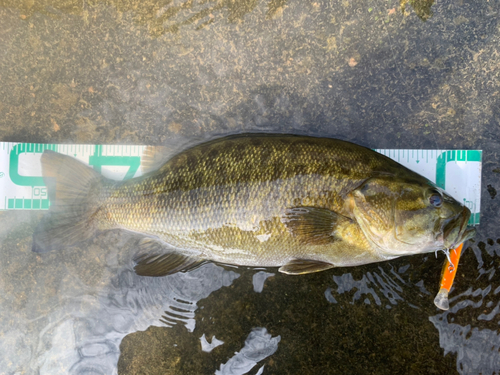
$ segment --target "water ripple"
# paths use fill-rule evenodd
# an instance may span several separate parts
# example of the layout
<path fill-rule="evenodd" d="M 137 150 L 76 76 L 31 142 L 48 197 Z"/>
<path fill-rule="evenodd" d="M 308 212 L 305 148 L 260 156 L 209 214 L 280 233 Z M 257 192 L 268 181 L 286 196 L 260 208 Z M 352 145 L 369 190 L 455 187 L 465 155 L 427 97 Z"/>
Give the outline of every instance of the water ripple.
<path fill-rule="evenodd" d="M 366 304 L 371 304 L 369 295 L 378 306 L 382 305 L 382 300 L 376 291 L 381 292 L 384 297 L 393 305 L 397 304 L 398 300 L 402 301 L 403 299 L 399 294 L 403 290 L 398 283 L 405 284 L 404 280 L 396 273 L 391 269 L 391 275 L 387 274 L 380 266 L 378 272 L 368 272 L 362 276 L 361 280 L 355 280 L 351 273 L 346 273 L 340 276 L 333 276 L 333 279 L 337 285 L 336 293 L 341 294 L 356 290 L 353 296 L 351 304 L 363 297 Z M 335 299 L 331 293 L 330 288 L 330 295 L 325 294 L 326 298 L 332 302 Z"/>

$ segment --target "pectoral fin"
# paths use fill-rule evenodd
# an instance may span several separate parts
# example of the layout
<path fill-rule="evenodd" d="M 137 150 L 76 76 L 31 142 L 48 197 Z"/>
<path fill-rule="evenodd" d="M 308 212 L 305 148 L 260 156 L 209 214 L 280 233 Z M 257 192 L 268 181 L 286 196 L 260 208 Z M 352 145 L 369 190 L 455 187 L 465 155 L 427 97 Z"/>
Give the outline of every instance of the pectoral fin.
<path fill-rule="evenodd" d="M 134 260 L 136 263 L 134 269 L 137 275 L 144 276 L 166 276 L 178 272 L 191 270 L 199 266 L 204 263 L 204 260 L 184 255 L 180 253 L 166 244 L 158 240 L 150 238 L 143 238 L 139 244 L 139 255 L 136 256 Z"/>
<path fill-rule="evenodd" d="M 341 221 L 345 221 L 349 219 L 328 209 L 309 207 L 295 207 L 286 210 L 284 215 L 282 221 L 292 234 L 305 244 L 316 245 L 322 245 L 331 243 L 339 239 L 335 237 L 334 229 Z"/>
<path fill-rule="evenodd" d="M 305 274 L 317 272 L 326 270 L 334 267 L 334 265 L 330 263 L 323 262 L 315 260 L 299 259 L 295 259 L 297 260 L 293 260 L 279 268 L 279 271 L 286 274 L 295 275 Z"/>

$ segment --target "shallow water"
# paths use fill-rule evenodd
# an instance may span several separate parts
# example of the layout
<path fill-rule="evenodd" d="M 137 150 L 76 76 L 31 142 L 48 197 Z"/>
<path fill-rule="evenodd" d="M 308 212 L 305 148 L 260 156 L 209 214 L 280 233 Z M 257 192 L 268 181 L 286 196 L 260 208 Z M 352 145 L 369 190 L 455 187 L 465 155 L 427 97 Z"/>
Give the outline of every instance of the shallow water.
<path fill-rule="evenodd" d="M 439 311 L 433 304 L 444 256 L 429 254 L 355 268 L 341 268 L 295 278 L 280 274 L 274 269 L 259 270 L 207 264 L 197 270 L 161 278 L 138 277 L 133 273 L 131 261 L 137 238 L 118 232 L 103 233 L 85 245 L 54 253 L 31 253 L 31 235 L 42 215 L 33 211 L 0 212 L 0 374 L 257 374 L 434 373 L 491 374 L 500 372 L 499 299 L 500 236 L 496 190 L 500 185 L 500 136 L 499 1 L 408 1 L 402 9 L 399 1 L 216 1 L 44 1 L 0 0 L 0 141 L 118 144 L 164 144 L 174 153 L 188 145 L 221 135 L 255 131 L 295 133 L 341 138 L 374 148 L 436 148 L 483 149 L 482 216 L 475 243 L 470 243 L 463 256 L 447 312 Z"/>

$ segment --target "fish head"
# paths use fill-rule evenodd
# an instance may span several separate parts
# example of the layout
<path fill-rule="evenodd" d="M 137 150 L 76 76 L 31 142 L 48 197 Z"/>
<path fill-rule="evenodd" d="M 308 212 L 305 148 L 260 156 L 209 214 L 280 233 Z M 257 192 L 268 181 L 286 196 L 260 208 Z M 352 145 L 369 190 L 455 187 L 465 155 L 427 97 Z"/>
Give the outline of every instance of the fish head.
<path fill-rule="evenodd" d="M 367 180 L 350 194 L 350 201 L 352 216 L 360 226 L 368 241 L 376 246 L 381 254 L 388 258 L 453 248 L 466 240 L 474 237 L 476 229 L 467 227 L 471 213 L 469 209 L 448 194 L 442 189 L 420 176 L 413 178 L 404 178 L 393 176 L 382 176 Z"/>

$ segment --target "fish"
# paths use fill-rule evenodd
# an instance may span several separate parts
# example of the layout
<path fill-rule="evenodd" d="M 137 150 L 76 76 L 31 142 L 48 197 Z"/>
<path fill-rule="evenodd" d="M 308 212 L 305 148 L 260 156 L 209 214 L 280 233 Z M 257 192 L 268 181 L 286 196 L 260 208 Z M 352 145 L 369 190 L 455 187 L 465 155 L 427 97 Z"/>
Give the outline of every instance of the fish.
<path fill-rule="evenodd" d="M 143 160 L 147 174 L 124 181 L 111 181 L 74 158 L 46 150 L 41 157 L 42 173 L 48 188 L 51 209 L 35 230 L 33 237 L 33 251 L 40 252 L 62 249 L 79 242 L 88 240 L 101 231 L 119 229 L 135 233 L 139 238 L 133 260 L 137 275 L 157 277 L 190 270 L 210 261 L 220 264 L 251 267 L 277 267 L 280 273 L 301 275 L 337 267 L 349 267 L 390 260 L 403 256 L 449 250 L 473 237 L 476 229 L 467 226 L 471 212 L 467 208 L 429 180 L 385 156 L 365 147 L 339 139 L 277 134 L 243 134 L 220 138 L 191 147 L 164 161 L 153 147 L 147 148 Z"/>

